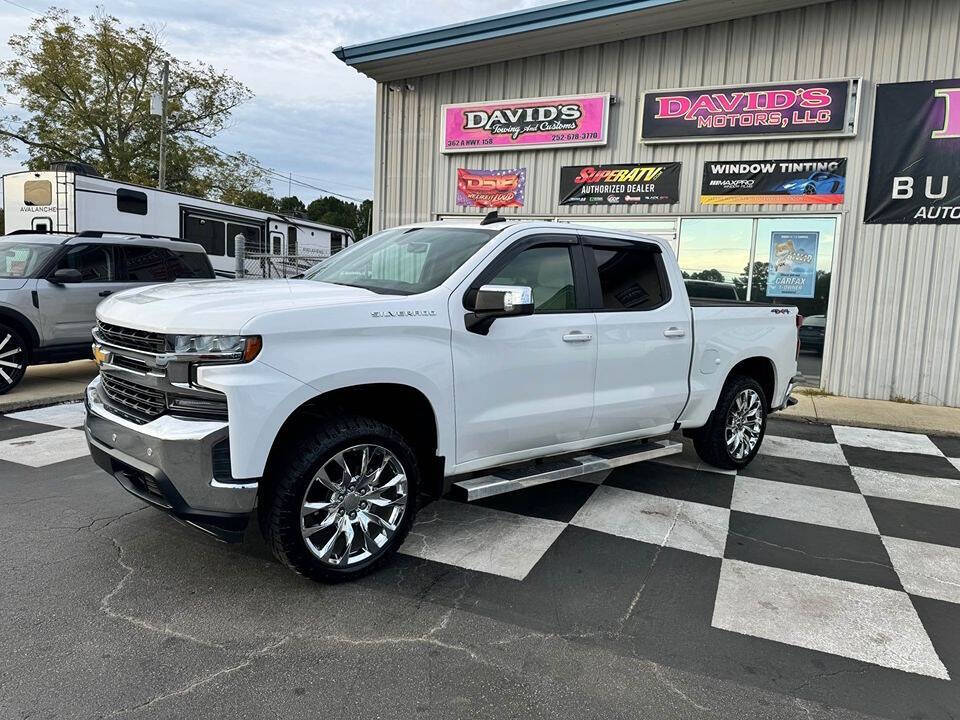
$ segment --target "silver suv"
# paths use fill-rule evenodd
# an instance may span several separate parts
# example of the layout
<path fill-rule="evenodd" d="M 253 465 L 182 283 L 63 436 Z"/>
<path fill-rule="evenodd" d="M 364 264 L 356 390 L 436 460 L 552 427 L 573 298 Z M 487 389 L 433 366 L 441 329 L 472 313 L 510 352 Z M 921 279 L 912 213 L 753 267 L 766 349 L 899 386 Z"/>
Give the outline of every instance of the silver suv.
<path fill-rule="evenodd" d="M 201 245 L 154 237 L 92 232 L 75 235 L 37 234 L 13 234 L 0 237 L 0 394 L 6 393 L 20 382 L 28 365 L 60 362 L 90 357 L 96 306 L 107 296 L 129 288 L 183 279 L 214 279 L 214 271 Z"/>

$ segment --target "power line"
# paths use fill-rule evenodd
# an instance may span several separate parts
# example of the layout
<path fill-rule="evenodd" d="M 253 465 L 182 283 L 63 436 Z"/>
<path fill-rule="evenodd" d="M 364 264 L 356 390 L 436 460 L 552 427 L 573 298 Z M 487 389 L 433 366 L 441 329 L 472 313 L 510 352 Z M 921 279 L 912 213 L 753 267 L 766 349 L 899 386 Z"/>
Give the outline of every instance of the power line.
<path fill-rule="evenodd" d="M 336 197 L 359 203 L 363 203 L 363 199 L 335 192 L 325 188 L 307 183 L 297 179 L 288 174 L 282 174 L 271 168 L 263 167 L 263 171 L 268 175 L 276 179 L 285 181 L 297 186 L 307 188 Z M 239 159 L 236 155 L 228 153 L 215 146 L 201 141 L 197 141 L 206 147 L 228 158 Z"/>
<path fill-rule="evenodd" d="M 25 6 L 17 3 L 10 0 L 2 0 L 2 2 L 34 14 L 38 16 L 44 14 L 27 6 Z"/>

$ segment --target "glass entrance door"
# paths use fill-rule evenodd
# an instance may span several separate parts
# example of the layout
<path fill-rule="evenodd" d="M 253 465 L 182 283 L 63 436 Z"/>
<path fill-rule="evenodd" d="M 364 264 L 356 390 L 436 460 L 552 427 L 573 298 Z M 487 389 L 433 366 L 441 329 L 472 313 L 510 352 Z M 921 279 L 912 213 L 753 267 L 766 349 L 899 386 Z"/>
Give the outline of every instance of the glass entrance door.
<path fill-rule="evenodd" d="M 797 306 L 805 319 L 800 331 L 800 371 L 804 374 L 803 384 L 819 387 L 826 332 L 826 325 L 837 218 L 829 216 L 816 217 L 793 215 L 774 217 L 706 217 L 682 218 L 680 226 L 678 257 L 690 297 L 735 299 Z"/>

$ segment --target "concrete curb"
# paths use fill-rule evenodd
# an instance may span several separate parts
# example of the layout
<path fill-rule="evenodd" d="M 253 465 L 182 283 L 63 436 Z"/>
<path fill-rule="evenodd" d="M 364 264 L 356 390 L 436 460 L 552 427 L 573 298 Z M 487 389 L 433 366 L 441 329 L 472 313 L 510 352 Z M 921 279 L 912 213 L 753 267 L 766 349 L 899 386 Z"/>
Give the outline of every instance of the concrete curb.
<path fill-rule="evenodd" d="M 798 404 L 774 415 L 778 419 L 889 430 L 950 437 L 960 437 L 960 408 L 953 408 L 833 396 L 812 396 L 796 392 Z"/>
<path fill-rule="evenodd" d="M 76 392 L 57 394 L 46 397 L 35 397 L 6 401 L 0 395 L 0 414 L 33 409 L 71 402 L 79 401 L 83 400 L 84 393 L 81 391 Z"/>

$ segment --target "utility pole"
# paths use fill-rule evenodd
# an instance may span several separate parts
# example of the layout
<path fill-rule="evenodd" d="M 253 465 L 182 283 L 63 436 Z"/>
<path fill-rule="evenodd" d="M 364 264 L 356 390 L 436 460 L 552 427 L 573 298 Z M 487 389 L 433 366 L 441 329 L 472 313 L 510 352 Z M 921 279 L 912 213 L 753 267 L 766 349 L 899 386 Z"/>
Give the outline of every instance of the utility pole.
<path fill-rule="evenodd" d="M 288 176 L 288 197 L 292 197 L 292 172 L 290 172 Z"/>
<path fill-rule="evenodd" d="M 167 116 L 167 105 L 169 86 L 169 62 L 164 60 L 162 75 L 161 125 L 160 132 L 159 182 L 157 187 L 161 190 L 165 189 L 166 154 L 165 145 L 166 126 Z"/>

